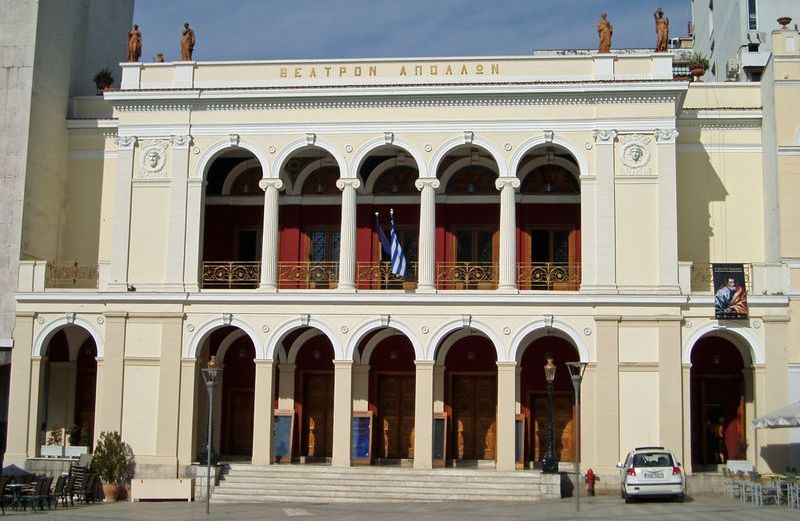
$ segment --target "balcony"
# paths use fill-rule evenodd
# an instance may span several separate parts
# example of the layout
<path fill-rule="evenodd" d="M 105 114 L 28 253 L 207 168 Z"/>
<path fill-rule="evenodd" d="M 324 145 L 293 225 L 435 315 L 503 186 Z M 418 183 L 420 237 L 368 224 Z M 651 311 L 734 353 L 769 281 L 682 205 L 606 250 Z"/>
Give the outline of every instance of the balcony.
<path fill-rule="evenodd" d="M 74 262 L 57 264 L 47 263 L 45 283 L 45 288 L 55 288 L 64 289 L 68 288 L 81 289 L 96 289 L 98 286 L 98 264 L 85 265 Z"/>
<path fill-rule="evenodd" d="M 517 287 L 522 290 L 579 291 L 581 282 L 581 263 L 551 263 L 517 263 Z"/>
<path fill-rule="evenodd" d="M 232 289 L 253 289 L 258 287 L 260 279 L 260 261 L 243 261 L 223 262 L 205 261 L 202 265 L 202 288 L 209 288 Z"/>
<path fill-rule="evenodd" d="M 339 263 L 331 261 L 319 262 L 278 262 L 278 286 L 282 289 L 332 289 L 337 287 L 338 281 Z"/>
<path fill-rule="evenodd" d="M 497 265 L 492 263 L 478 262 L 438 262 L 436 265 L 436 287 L 440 290 L 493 290 L 497 288 L 499 271 Z"/>
<path fill-rule="evenodd" d="M 713 264 L 705 263 L 700 264 L 692 264 L 691 269 L 691 293 L 709 293 L 713 294 L 715 291 L 713 277 Z M 753 282 L 753 265 L 749 263 L 743 264 L 745 281 L 745 287 L 748 294 L 753 294 L 754 289 Z"/>
<path fill-rule="evenodd" d="M 371 262 L 357 262 L 356 285 L 359 290 L 409 290 L 417 288 L 417 284 L 418 262 L 413 262 L 409 263 L 407 276 L 402 278 L 392 273 L 391 262 L 385 262 L 377 263 Z"/>

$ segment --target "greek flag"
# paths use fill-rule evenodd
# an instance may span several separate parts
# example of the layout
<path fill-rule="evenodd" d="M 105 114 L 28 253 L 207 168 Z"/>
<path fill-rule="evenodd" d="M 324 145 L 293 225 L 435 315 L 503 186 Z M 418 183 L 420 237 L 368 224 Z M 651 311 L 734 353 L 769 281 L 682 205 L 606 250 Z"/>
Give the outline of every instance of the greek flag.
<path fill-rule="evenodd" d="M 402 247 L 395 231 L 394 225 L 393 210 L 390 210 L 390 233 L 391 241 L 387 238 L 380 223 L 379 213 L 375 211 L 375 219 L 378 236 L 382 246 L 383 251 L 391 258 L 391 267 L 392 273 L 403 278 L 407 277 L 407 265 L 405 257 L 402 250 Z"/>

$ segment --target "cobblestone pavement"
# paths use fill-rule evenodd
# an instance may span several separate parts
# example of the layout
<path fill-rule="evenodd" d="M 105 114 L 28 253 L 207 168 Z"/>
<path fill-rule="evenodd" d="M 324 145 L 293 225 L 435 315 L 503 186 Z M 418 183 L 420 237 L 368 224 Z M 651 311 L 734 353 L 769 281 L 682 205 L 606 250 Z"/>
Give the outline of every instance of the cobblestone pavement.
<path fill-rule="evenodd" d="M 703 496 L 682 503 L 655 501 L 626 504 L 618 497 L 598 496 L 593 498 L 581 498 L 581 511 L 576 513 L 574 499 L 548 500 L 533 503 L 487 502 L 406 503 L 320 504 L 211 504 L 211 514 L 206 516 L 204 502 L 188 503 L 166 502 L 99 504 L 40 512 L 6 510 L 6 517 L 24 517 L 33 520 L 95 520 L 136 521 L 233 520 L 239 521 L 262 520 L 388 521 L 431 520 L 439 521 L 460 520 L 489 520 L 494 521 L 537 520 L 559 521 L 576 519 L 641 521 L 701 520 L 718 521 L 745 520 L 750 521 L 800 519 L 800 511 L 774 506 L 761 507 L 715 497 Z"/>

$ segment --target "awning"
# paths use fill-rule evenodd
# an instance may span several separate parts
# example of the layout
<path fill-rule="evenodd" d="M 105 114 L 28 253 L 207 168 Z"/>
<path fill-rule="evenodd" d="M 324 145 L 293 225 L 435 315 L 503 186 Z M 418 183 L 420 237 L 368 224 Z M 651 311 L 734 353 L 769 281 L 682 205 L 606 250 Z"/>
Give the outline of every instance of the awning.
<path fill-rule="evenodd" d="M 753 426 L 757 429 L 766 428 L 783 428 L 800 427 L 800 400 L 786 407 L 766 415 L 760 417 L 752 421 Z"/>

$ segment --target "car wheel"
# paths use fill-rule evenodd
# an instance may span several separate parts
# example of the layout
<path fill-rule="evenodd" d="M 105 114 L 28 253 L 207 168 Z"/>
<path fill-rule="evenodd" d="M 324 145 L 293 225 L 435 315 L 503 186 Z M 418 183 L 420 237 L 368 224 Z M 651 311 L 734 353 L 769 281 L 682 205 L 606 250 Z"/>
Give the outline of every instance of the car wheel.
<path fill-rule="evenodd" d="M 624 497 L 625 503 L 628 504 L 633 502 L 633 498 L 625 494 Z"/>
<path fill-rule="evenodd" d="M 677 496 L 676 495 L 676 500 L 681 503 L 684 503 L 685 501 L 685 494 L 681 494 Z"/>

